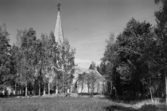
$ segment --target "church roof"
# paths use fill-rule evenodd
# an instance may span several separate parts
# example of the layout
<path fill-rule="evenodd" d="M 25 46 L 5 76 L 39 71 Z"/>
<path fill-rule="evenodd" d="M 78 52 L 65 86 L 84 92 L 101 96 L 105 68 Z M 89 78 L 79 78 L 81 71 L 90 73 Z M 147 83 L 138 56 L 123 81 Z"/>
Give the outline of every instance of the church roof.
<path fill-rule="evenodd" d="M 88 69 L 77 67 L 76 67 L 74 76 L 79 77 L 77 76 L 85 73 L 86 74 L 95 73 L 97 77 L 101 80 L 105 80 L 105 77 L 102 75 L 96 70 Z"/>
<path fill-rule="evenodd" d="M 62 44 L 64 40 L 63 30 L 61 21 L 60 10 L 60 4 L 58 4 L 58 11 L 56 23 L 55 28 L 54 34 L 55 38 L 55 42 L 59 43 L 57 44 Z"/>

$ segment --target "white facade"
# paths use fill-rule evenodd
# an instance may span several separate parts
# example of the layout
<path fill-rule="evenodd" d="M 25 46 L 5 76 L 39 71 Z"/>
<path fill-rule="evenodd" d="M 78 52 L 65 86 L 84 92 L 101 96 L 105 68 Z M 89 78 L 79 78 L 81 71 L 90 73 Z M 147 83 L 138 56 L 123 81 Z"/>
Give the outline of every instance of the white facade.
<path fill-rule="evenodd" d="M 82 81 L 79 81 L 79 76 L 80 76 L 85 73 L 85 74 L 89 74 L 93 72 L 94 73 L 95 73 L 98 79 L 96 81 L 94 85 L 94 89 L 93 93 L 97 93 L 101 94 L 105 92 L 105 79 L 97 70 L 93 70 L 87 69 L 76 68 L 73 81 L 73 89 L 76 89 L 74 88 L 75 86 L 78 93 L 87 93 L 91 92 L 91 88 L 88 88 L 88 85 L 85 80 L 82 84 Z"/>

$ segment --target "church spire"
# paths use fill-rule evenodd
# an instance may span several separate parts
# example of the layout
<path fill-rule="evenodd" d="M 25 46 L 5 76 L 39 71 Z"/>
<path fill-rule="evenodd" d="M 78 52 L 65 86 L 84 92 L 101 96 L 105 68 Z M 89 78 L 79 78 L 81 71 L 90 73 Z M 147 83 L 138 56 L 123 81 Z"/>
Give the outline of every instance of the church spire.
<path fill-rule="evenodd" d="M 55 37 L 55 41 L 58 42 L 59 46 L 60 45 L 63 43 L 64 39 L 63 31 L 61 23 L 60 9 L 61 4 L 59 2 L 57 6 L 58 10 L 57 19 L 55 29 L 54 35 Z"/>

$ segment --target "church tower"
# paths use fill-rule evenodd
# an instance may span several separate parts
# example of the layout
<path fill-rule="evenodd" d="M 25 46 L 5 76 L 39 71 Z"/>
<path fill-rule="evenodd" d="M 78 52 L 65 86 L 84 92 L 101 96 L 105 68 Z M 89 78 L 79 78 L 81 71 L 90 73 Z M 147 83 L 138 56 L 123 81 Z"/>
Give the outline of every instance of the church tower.
<path fill-rule="evenodd" d="M 58 7 L 58 11 L 56 23 L 54 34 L 55 38 L 55 42 L 56 42 L 60 45 L 63 43 L 64 39 L 63 31 L 61 22 L 60 9 L 61 4 L 59 2 L 57 6 Z"/>

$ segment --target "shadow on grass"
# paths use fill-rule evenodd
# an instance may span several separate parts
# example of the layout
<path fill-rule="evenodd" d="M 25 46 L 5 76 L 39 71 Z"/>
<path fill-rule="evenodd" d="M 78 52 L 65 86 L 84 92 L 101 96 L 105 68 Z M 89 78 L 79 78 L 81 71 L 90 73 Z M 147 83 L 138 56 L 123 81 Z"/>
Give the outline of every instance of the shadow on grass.
<path fill-rule="evenodd" d="M 137 110 L 130 108 L 119 106 L 111 106 L 103 108 L 107 111 L 137 111 Z"/>
<path fill-rule="evenodd" d="M 113 106 L 105 107 L 104 109 L 107 111 L 167 111 L 166 108 L 162 107 L 164 108 L 159 108 L 154 105 L 146 105 L 141 108 L 139 109 L 130 108 L 130 107 L 117 106 Z"/>

